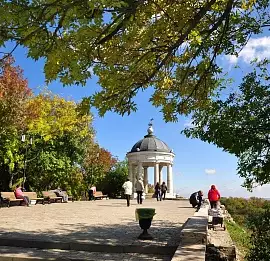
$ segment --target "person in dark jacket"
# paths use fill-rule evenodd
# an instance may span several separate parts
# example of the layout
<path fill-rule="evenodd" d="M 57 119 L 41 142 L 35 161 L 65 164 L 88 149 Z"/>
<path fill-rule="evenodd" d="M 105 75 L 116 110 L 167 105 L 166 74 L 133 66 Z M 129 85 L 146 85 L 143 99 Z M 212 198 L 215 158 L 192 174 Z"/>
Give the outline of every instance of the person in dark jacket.
<path fill-rule="evenodd" d="M 155 194 L 158 202 L 160 200 L 161 202 L 161 187 L 158 181 L 155 186 Z"/>
<path fill-rule="evenodd" d="M 164 181 L 161 186 L 161 200 L 163 198 L 164 201 L 166 196 L 167 187 Z"/>
<path fill-rule="evenodd" d="M 191 205 L 192 205 L 193 209 L 195 207 L 200 208 L 201 206 L 203 193 L 200 189 L 199 191 L 192 193 L 189 200 Z"/>

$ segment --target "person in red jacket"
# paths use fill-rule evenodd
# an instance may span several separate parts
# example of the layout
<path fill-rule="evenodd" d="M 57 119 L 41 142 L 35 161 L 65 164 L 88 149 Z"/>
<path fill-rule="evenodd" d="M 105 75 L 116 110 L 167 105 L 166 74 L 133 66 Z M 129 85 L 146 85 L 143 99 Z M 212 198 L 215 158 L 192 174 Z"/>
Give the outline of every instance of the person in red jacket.
<path fill-rule="evenodd" d="M 218 190 L 216 189 L 215 185 L 212 185 L 211 188 L 208 193 L 208 198 L 210 202 L 211 208 L 211 209 L 213 208 L 217 208 L 217 203 L 218 203 L 220 198 L 220 194 Z"/>

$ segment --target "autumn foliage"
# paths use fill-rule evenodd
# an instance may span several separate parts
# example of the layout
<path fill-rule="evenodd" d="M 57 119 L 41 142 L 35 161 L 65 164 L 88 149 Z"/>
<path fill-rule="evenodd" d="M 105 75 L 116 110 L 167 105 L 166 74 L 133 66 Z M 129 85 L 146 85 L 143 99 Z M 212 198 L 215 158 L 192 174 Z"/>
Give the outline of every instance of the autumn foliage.
<path fill-rule="evenodd" d="M 113 157 L 111 153 L 107 150 L 103 148 L 100 148 L 99 150 L 98 163 L 102 165 L 104 169 L 105 172 L 107 172 L 116 164 L 117 160 L 117 159 Z"/>
<path fill-rule="evenodd" d="M 23 127 L 25 117 L 23 116 L 26 112 L 25 108 L 27 99 L 32 95 L 32 92 L 28 86 L 27 80 L 23 78 L 23 71 L 18 67 L 13 66 L 14 61 L 11 57 L 3 62 L 1 69 L 0 80 L 0 134 L 6 126 L 20 125 L 17 127 Z"/>
<path fill-rule="evenodd" d="M 79 198 L 82 192 L 87 190 L 89 186 L 103 183 L 107 174 L 117 162 L 117 161 L 108 150 L 99 146 L 94 140 L 94 130 L 92 126 L 93 117 L 86 105 L 86 99 L 80 103 L 76 103 L 71 100 L 67 100 L 46 90 L 35 96 L 28 86 L 28 82 L 23 76 L 23 72 L 20 68 L 13 65 L 14 61 L 11 57 L 5 61 L 0 69 L 0 187 L 0 191 L 13 189 L 14 185 L 22 182 L 25 171 L 25 178 L 24 183 L 27 190 L 39 191 L 53 189 L 57 187 L 64 188 L 75 197 Z M 21 134 L 25 134 L 25 141 L 21 140 Z"/>

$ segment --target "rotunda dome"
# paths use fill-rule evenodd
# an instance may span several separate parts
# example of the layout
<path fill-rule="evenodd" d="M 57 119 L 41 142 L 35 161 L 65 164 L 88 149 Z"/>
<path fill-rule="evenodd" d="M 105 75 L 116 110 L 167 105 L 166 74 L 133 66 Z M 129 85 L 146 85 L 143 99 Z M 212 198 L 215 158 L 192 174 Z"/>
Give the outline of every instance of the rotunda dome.
<path fill-rule="evenodd" d="M 144 136 L 144 138 L 138 141 L 132 148 L 130 152 L 150 151 L 165 152 L 171 153 L 172 151 L 168 146 L 166 143 L 159 139 L 154 135 L 153 134 L 153 130 L 152 123 L 150 123 L 147 132 L 148 130 L 148 134 Z"/>

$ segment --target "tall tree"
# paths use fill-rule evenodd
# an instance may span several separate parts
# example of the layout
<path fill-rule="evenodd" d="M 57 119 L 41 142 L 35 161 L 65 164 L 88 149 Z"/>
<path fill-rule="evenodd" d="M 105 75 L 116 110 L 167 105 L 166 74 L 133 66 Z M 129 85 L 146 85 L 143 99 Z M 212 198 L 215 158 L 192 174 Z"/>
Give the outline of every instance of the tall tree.
<path fill-rule="evenodd" d="M 34 59 L 45 58 L 45 73 L 48 81 L 58 78 L 65 84 L 85 84 L 93 71 L 99 78 L 99 83 L 102 87 L 101 91 L 95 94 L 92 101 L 102 115 L 108 110 L 112 110 L 122 114 L 136 110 L 136 105 L 133 99 L 139 91 L 154 86 L 154 92 L 150 100 L 154 106 L 161 107 L 166 121 L 176 121 L 179 113 L 186 114 L 197 108 L 205 106 L 216 88 L 222 84 L 221 80 L 226 72 L 219 67 L 216 60 L 218 56 L 226 54 L 233 54 L 237 55 L 253 34 L 258 34 L 270 25 L 269 0 L 192 0 L 188 1 L 154 0 L 150 1 L 142 0 L 131 1 L 127 0 L 86 0 L 32 1 L 2 0 L 0 6 L 0 30 L 1 34 L 0 46 L 4 45 L 6 41 L 13 41 L 15 46 L 22 45 L 28 48 L 28 56 Z"/>
<path fill-rule="evenodd" d="M 206 110 L 197 110 L 193 116 L 193 127 L 183 131 L 188 137 L 199 138 L 204 141 L 214 144 L 226 151 L 233 154 L 238 157 L 238 174 L 245 179 L 244 186 L 250 189 L 254 186 L 270 183 L 270 78 L 267 70 L 264 68 L 262 71 L 256 70 L 246 75 L 243 82 L 235 93 L 230 94 L 227 99 L 219 99 L 210 103 Z"/>
<path fill-rule="evenodd" d="M 20 141 L 20 137 L 27 124 L 25 120 L 31 113 L 25 109 L 28 101 L 31 96 L 31 91 L 28 86 L 27 80 L 23 76 L 21 68 L 13 65 L 14 61 L 11 57 L 2 63 L 0 67 L 0 165 L 1 169 L 0 178 L 0 188 L 7 188 L 12 185 L 13 179 L 18 173 L 23 164 L 23 155 L 19 153 L 21 145 Z"/>
<path fill-rule="evenodd" d="M 31 95 L 31 91 L 28 86 L 28 82 L 23 76 L 21 68 L 13 65 L 14 61 L 12 57 L 4 61 L 1 65 L 0 70 L 0 135 L 7 133 L 7 129 L 15 127 L 22 129 L 25 123 L 24 121 L 26 110 L 25 111 L 26 102 Z"/>
<path fill-rule="evenodd" d="M 102 180 L 101 180 L 99 185 L 103 191 L 111 197 L 115 198 L 117 196 L 121 196 L 121 192 L 123 192 L 122 186 L 123 184 L 126 180 L 128 176 L 128 164 L 127 160 L 123 160 L 125 161 L 120 161 L 116 163 Z"/>
<path fill-rule="evenodd" d="M 28 123 L 28 135 L 34 138 L 33 146 L 29 152 L 27 183 L 37 190 L 54 188 L 58 186 L 68 189 L 72 189 L 74 183 L 78 184 L 77 179 L 83 180 L 82 174 L 79 174 L 80 165 L 83 161 L 84 156 L 86 149 L 86 144 L 93 142 L 93 130 L 91 126 L 92 119 L 92 115 L 82 113 L 81 109 L 81 105 L 72 101 L 68 101 L 55 95 L 42 94 L 37 96 L 29 101 L 29 107 L 36 107 L 36 116 Z"/>
<path fill-rule="evenodd" d="M 107 174 L 115 165 L 117 161 L 117 159 L 107 150 L 103 148 L 102 148 L 97 144 L 88 144 L 88 146 L 85 152 L 82 167 L 84 173 L 86 185 L 89 186 L 100 184 L 103 181 Z"/>

